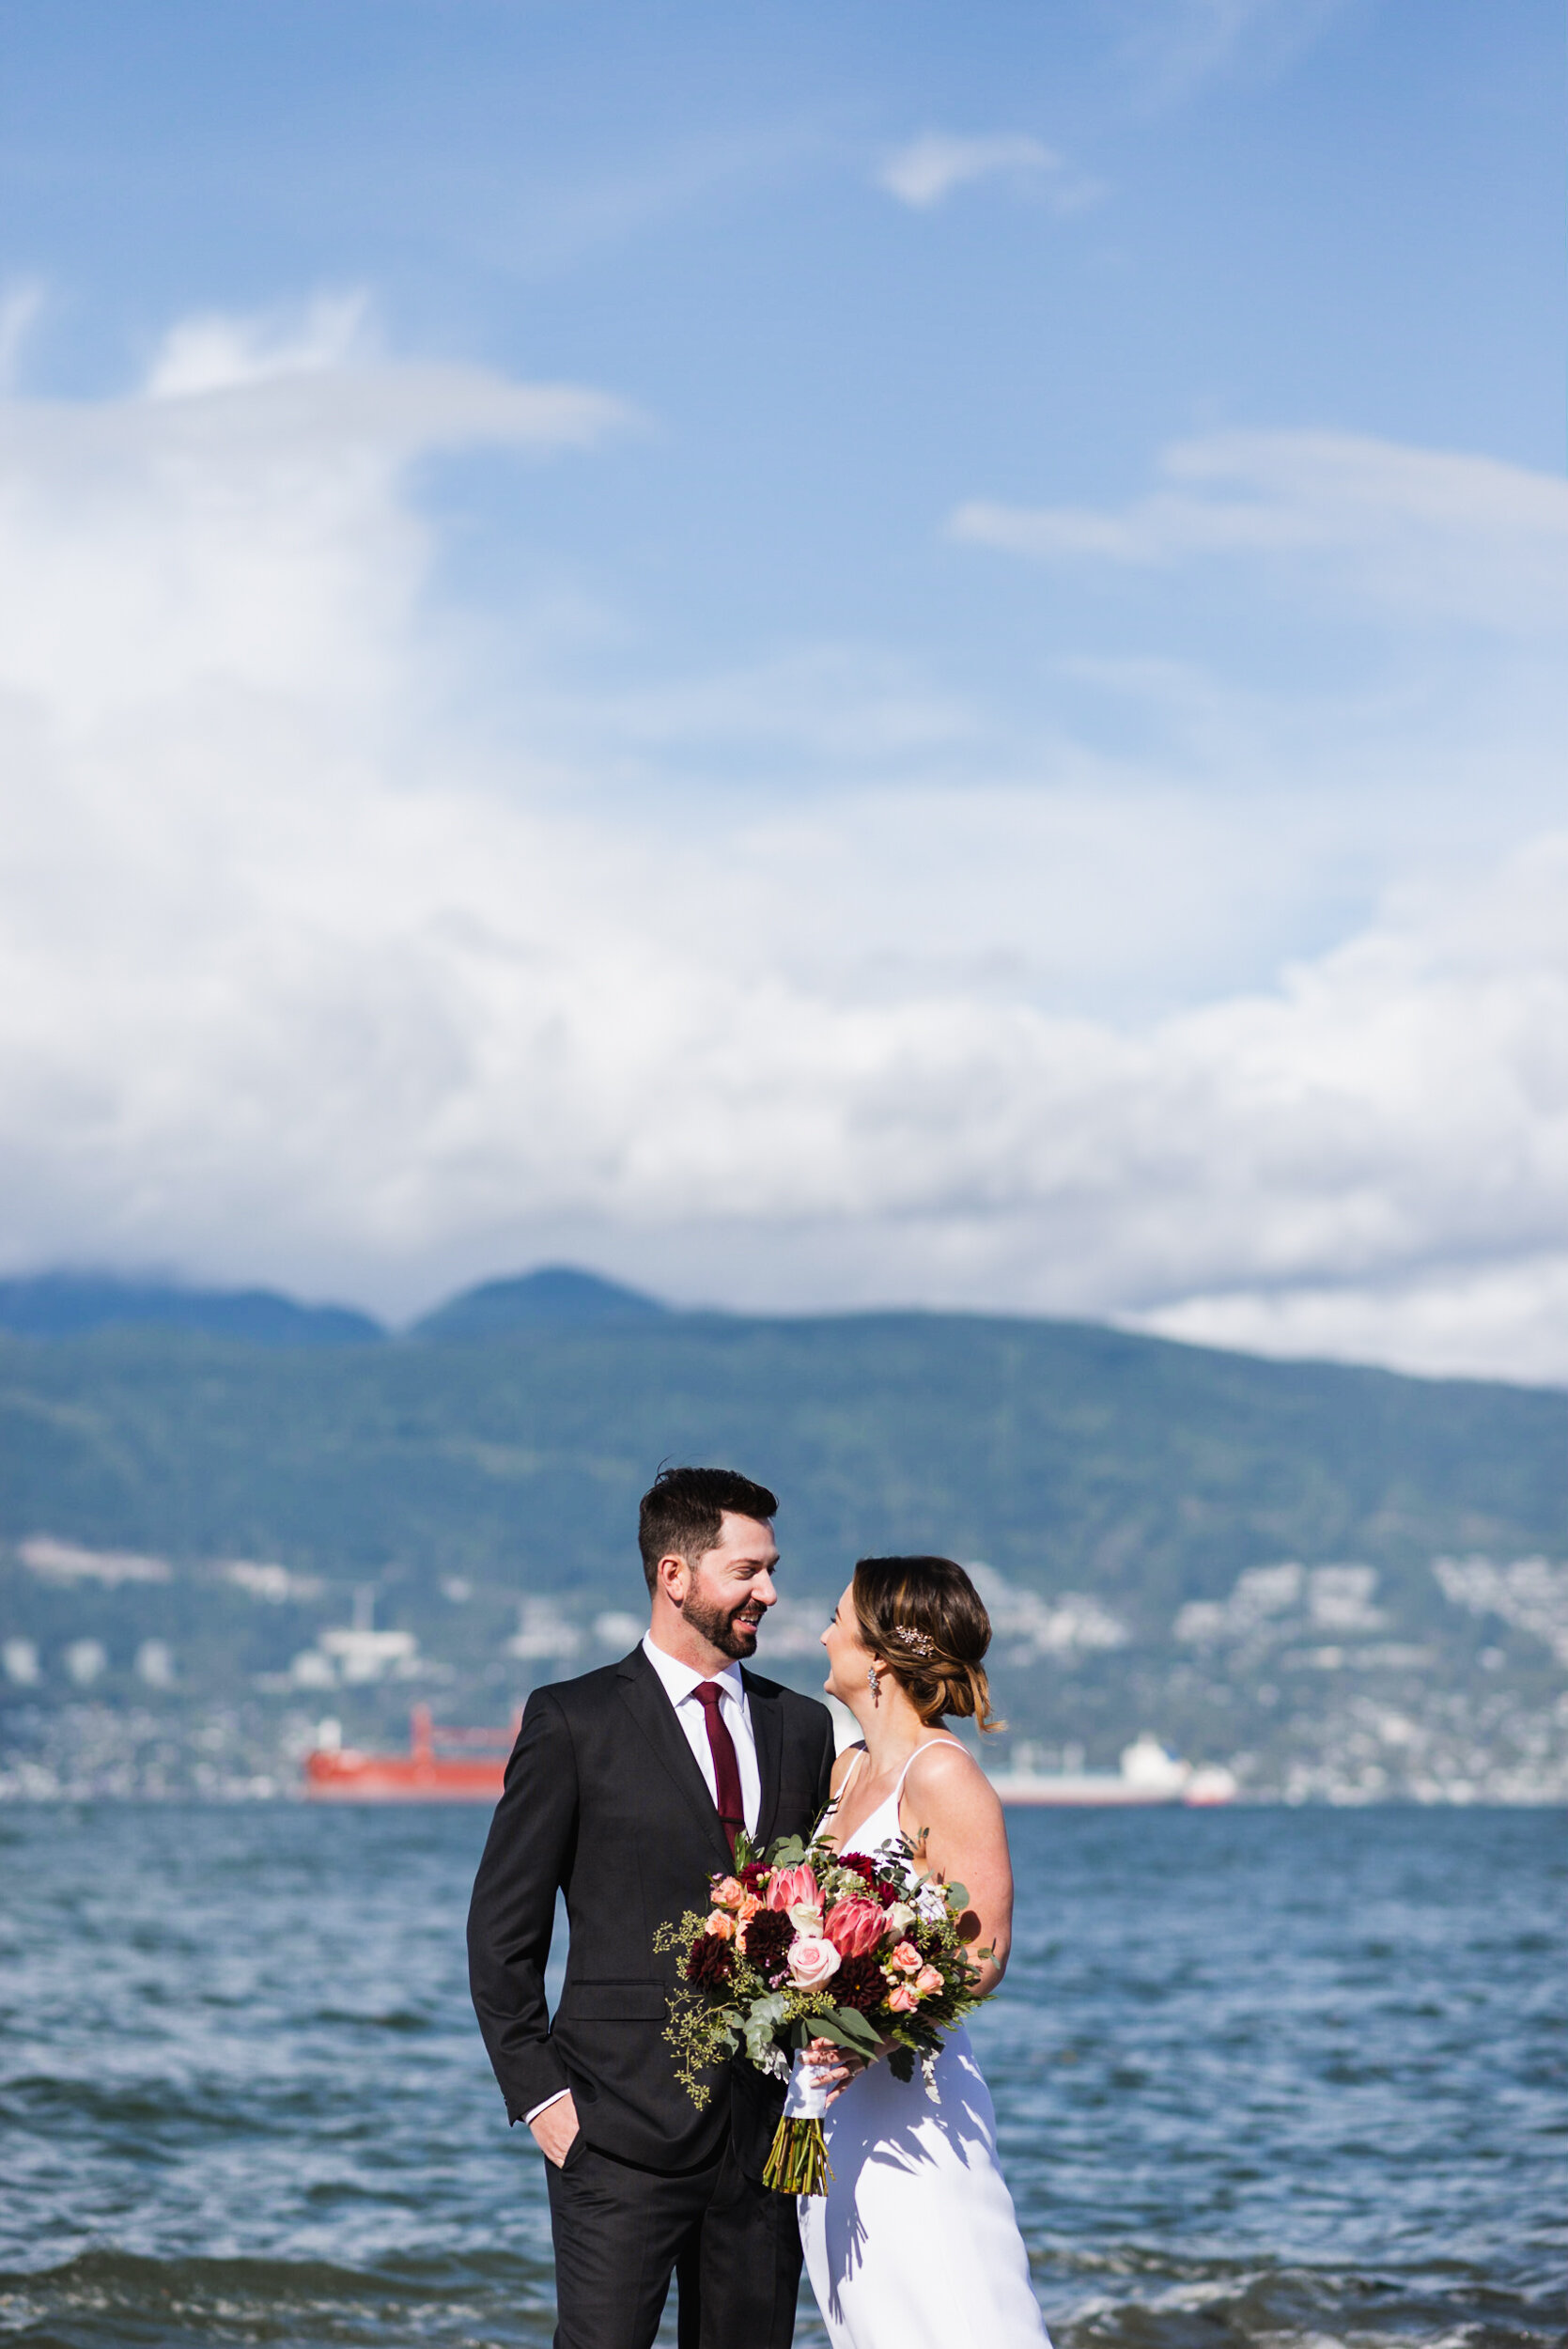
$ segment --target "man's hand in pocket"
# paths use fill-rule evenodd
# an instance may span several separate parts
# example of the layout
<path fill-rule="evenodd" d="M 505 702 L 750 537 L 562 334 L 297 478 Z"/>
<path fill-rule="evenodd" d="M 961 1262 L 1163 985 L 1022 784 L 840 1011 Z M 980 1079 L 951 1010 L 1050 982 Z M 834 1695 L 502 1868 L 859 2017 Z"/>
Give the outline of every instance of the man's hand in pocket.
<path fill-rule="evenodd" d="M 580 2125 L 573 2098 L 568 2092 L 547 2107 L 529 2123 L 533 2134 L 547 2158 L 558 2169 L 563 2167 L 569 2150 L 579 2132 Z"/>

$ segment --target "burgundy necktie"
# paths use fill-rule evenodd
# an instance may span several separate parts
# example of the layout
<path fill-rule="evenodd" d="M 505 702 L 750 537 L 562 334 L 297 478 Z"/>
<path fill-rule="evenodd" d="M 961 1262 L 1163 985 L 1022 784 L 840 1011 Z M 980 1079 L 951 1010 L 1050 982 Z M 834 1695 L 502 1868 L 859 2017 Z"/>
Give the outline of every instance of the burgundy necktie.
<path fill-rule="evenodd" d="M 718 1812 L 733 1858 L 737 1832 L 744 1825 L 744 1810 L 737 1760 L 734 1743 L 721 1712 L 722 1691 L 715 1682 L 701 1682 L 693 1692 L 706 1713 L 706 1728 L 714 1767 Z"/>

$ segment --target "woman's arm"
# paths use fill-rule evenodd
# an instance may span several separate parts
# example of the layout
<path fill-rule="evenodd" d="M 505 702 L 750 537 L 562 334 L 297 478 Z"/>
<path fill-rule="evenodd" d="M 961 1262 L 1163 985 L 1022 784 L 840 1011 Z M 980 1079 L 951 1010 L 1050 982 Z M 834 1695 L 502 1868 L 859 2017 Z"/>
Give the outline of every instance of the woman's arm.
<path fill-rule="evenodd" d="M 971 1952 L 981 1968 L 980 1995 L 989 1995 L 1002 1979 L 1010 1951 L 1014 1890 L 1002 1807 L 987 1777 L 969 1753 L 955 1744 L 933 1744 L 916 1757 L 905 1783 L 900 1815 L 920 1866 L 939 1883 L 962 1883 L 980 1926 Z"/>
<path fill-rule="evenodd" d="M 979 1995 L 988 1996 L 1001 1980 L 1010 1952 L 1013 1881 L 1002 1808 L 988 1780 L 970 1755 L 955 1745 L 934 1745 L 916 1758 L 906 1781 L 900 1813 L 920 1864 L 939 1883 L 963 1883 L 979 1927 L 970 1952 L 979 1968 Z M 864 2066 L 864 2060 L 823 2039 L 811 2043 L 807 2056 L 831 2105 Z"/>

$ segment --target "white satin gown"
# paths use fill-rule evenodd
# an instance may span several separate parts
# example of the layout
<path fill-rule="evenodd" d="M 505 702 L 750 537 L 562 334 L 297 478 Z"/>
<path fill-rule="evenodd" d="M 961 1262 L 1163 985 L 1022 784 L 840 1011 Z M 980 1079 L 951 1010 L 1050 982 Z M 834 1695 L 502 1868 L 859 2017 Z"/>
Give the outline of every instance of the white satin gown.
<path fill-rule="evenodd" d="M 1030 2281 L 1027 2256 L 997 2156 L 993 2102 L 962 2026 L 948 2032 L 935 2064 L 938 2102 L 931 2101 L 919 2063 L 909 2083 L 899 2082 L 881 2060 L 858 2076 L 828 2111 L 823 2123 L 833 2178 L 824 2196 L 800 2198 L 798 2205 L 808 2277 L 833 2349 L 1051 2349 Z M 845 1851 L 873 1854 L 900 1832 L 897 1812 L 908 1764 L 893 1792 L 841 1846 Z"/>

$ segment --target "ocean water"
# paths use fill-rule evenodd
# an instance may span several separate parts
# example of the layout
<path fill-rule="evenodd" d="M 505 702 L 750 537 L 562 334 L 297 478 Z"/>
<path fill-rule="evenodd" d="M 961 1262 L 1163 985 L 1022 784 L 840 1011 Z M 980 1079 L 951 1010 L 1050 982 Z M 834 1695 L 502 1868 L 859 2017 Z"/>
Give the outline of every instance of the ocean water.
<path fill-rule="evenodd" d="M 1385 1811 L 1013 1814 L 1019 1905 L 1014 1968 L 973 2034 L 995 2092 L 1005 2163 L 1048 2322 L 1062 2349 L 1315 2349 L 1328 2342 L 1525 2348 L 1563 2339 L 1568 2248 L 1568 1823 L 1561 1813 Z M 0 2332 L 34 2344 L 264 2344 L 520 2349 L 550 2341 L 552 2277 L 540 2163 L 523 2131 L 508 2133 L 467 2005 L 461 1924 L 486 1820 L 477 1811 L 327 1812 L 280 1804 L 217 1809 L 116 1806 L 12 1810 L 0 1818 Z M 807 2289 L 796 2340 L 823 2341 Z"/>

